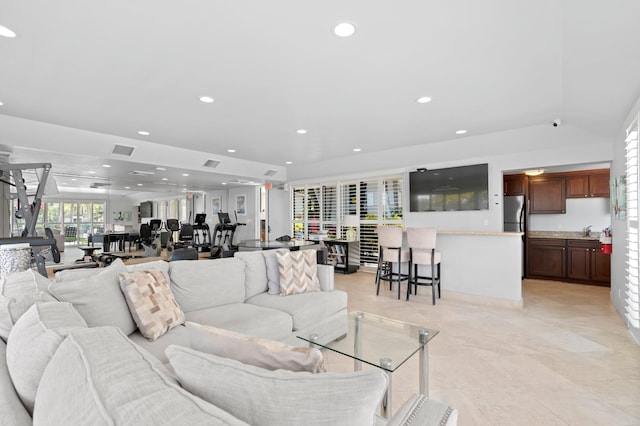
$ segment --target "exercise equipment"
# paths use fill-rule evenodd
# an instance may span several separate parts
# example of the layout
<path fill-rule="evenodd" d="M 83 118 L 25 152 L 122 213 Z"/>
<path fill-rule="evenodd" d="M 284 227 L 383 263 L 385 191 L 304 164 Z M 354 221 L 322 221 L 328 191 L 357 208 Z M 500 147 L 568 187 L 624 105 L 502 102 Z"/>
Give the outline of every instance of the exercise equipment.
<path fill-rule="evenodd" d="M 195 218 L 193 226 L 193 245 L 199 249 L 199 251 L 210 251 L 212 246 L 211 235 L 209 225 L 205 223 L 206 217 L 206 213 L 195 214 Z"/>
<path fill-rule="evenodd" d="M 162 247 L 160 239 L 160 233 L 154 232 L 149 224 L 141 224 L 139 233 L 140 235 L 140 243 L 144 249 L 144 253 L 143 257 L 157 257 L 161 255 Z"/>
<path fill-rule="evenodd" d="M 219 212 L 218 215 L 219 223 L 214 228 L 213 245 L 211 249 L 211 258 L 228 257 L 232 257 L 233 255 L 238 249 L 233 243 L 234 237 L 237 227 L 246 224 L 237 222 L 237 213 L 236 216 L 236 223 L 231 223 L 231 221 L 228 213 L 224 212 Z"/>

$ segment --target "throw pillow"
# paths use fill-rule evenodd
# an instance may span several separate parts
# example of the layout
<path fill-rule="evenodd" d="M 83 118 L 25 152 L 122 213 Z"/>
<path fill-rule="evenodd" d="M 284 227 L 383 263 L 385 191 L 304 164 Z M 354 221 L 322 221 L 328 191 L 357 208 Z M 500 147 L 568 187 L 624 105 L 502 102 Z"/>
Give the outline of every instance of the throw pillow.
<path fill-rule="evenodd" d="M 279 272 L 277 254 L 280 253 L 287 253 L 290 251 L 287 249 L 279 249 L 275 250 L 264 250 L 261 252 L 264 258 L 266 269 L 268 284 L 268 293 L 274 295 L 280 294 L 280 276 Z"/>
<path fill-rule="evenodd" d="M 124 273 L 119 275 L 120 285 L 132 315 L 142 335 L 152 342 L 175 326 L 184 323 L 185 317 L 183 312 L 177 303 L 169 287 L 165 274 L 159 270 L 150 270 Z"/>
<path fill-rule="evenodd" d="M 105 326 L 116 326 L 128 335 L 134 332 L 137 328 L 129 310 L 127 303 L 120 288 L 118 274 L 127 272 L 124 263 L 118 258 L 109 267 L 94 269 L 94 275 L 77 280 L 61 282 L 52 282 L 49 287 L 50 292 L 59 300 L 72 303 L 76 309 L 85 319 L 90 327 Z"/>
<path fill-rule="evenodd" d="M 250 424 L 263 426 L 300 425 L 312 426 L 317 425 L 373 425 L 376 410 L 386 389 L 388 380 L 385 373 L 378 369 L 351 373 L 332 373 L 314 374 L 306 372 L 294 372 L 283 370 L 270 371 L 252 365 L 183 347 L 172 345 L 167 348 L 166 353 L 182 387 L 186 390 Z"/>
<path fill-rule="evenodd" d="M 38 302 L 30 307 L 18 320 L 11 331 L 7 343 L 7 366 L 14 386 L 18 395 L 27 409 L 32 413 L 39 383 L 47 365 L 61 343 L 72 330 L 79 328 L 87 328 L 86 322 L 70 303 L 58 302 Z"/>
<path fill-rule="evenodd" d="M 36 273 L 30 269 L 25 271 L 12 273 L 1 279 L 0 280 L 0 337 L 6 341 L 11 329 L 15 323 L 35 302 L 54 301 L 53 297 L 39 289 L 39 280 Z M 42 281 L 48 280 L 42 277 Z"/>
<path fill-rule="evenodd" d="M 317 273 L 317 260 L 315 250 L 299 250 L 293 252 L 277 253 L 278 264 L 280 279 L 280 295 L 289 295 L 308 292 L 320 291 L 320 286 Z"/>
<path fill-rule="evenodd" d="M 227 358 L 235 359 L 241 362 L 270 370 L 283 369 L 293 371 L 306 371 L 314 373 L 325 372 L 324 359 L 321 350 L 314 348 L 289 346 L 281 342 L 246 335 L 210 326 L 202 325 L 191 322 L 186 323 L 192 348 L 196 350 Z"/>

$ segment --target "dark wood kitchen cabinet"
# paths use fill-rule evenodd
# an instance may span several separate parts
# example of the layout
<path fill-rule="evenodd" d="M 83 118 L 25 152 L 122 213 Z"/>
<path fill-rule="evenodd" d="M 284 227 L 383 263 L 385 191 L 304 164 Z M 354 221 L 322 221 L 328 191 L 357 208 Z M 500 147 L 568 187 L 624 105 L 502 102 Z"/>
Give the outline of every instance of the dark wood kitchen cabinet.
<path fill-rule="evenodd" d="M 529 197 L 530 201 L 529 214 L 562 214 L 566 213 L 566 185 L 564 177 L 541 176 L 539 177 L 533 177 L 529 178 Z"/>
<path fill-rule="evenodd" d="M 542 279 L 550 279 L 594 285 L 609 286 L 611 273 L 610 262 L 610 255 L 601 253 L 600 242 L 596 240 L 537 239 L 528 239 L 528 277 Z"/>
<path fill-rule="evenodd" d="M 566 186 L 567 198 L 610 197 L 610 175 L 609 170 L 605 169 L 597 170 L 589 171 L 589 173 L 573 173 L 567 174 L 566 181 Z"/>
<path fill-rule="evenodd" d="M 504 175 L 503 180 L 503 192 L 505 196 L 511 196 L 526 195 L 527 181 L 527 176 L 523 174 L 516 175 Z"/>
<path fill-rule="evenodd" d="M 565 240 L 561 239 L 539 239 L 528 239 L 528 260 L 527 264 L 528 268 L 528 277 L 537 278 L 564 278 L 566 275 L 566 253 Z"/>

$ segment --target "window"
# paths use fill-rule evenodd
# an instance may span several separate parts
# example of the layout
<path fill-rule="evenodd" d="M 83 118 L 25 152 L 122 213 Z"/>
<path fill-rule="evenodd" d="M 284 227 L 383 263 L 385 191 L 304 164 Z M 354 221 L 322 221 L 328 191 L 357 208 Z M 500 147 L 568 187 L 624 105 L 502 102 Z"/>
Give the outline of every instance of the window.
<path fill-rule="evenodd" d="M 328 231 L 330 238 L 345 239 L 346 229 L 342 222 L 346 215 L 354 215 L 358 217 L 360 222 L 359 228 L 360 254 L 361 265 L 377 264 L 378 258 L 378 249 L 376 227 L 383 224 L 390 224 L 403 225 L 403 179 L 394 177 L 386 179 L 373 179 L 350 182 L 342 182 L 294 187 L 292 191 L 292 224 L 293 234 L 299 238 L 308 238 L 310 234 L 320 229 Z"/>
<path fill-rule="evenodd" d="M 627 129 L 626 146 L 626 183 L 627 225 L 626 252 L 627 258 L 625 300 L 625 316 L 631 327 L 640 328 L 639 274 L 640 264 L 639 214 L 638 196 L 639 186 L 639 174 L 638 155 L 639 145 L 638 141 L 639 127 L 638 119 Z"/>

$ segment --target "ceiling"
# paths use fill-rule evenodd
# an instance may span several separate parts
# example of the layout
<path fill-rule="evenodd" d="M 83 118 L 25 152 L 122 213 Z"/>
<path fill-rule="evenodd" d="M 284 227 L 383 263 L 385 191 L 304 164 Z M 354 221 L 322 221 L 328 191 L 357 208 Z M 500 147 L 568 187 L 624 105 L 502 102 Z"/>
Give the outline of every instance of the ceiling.
<path fill-rule="evenodd" d="M 218 189 L 231 185 L 286 179 L 287 168 L 329 160 L 385 150 L 395 146 L 411 146 L 451 140 L 561 120 L 605 138 L 613 138 L 640 93 L 640 57 L 638 53 L 640 4 L 637 0 L 482 0 L 408 0 L 400 2 L 369 0 L 307 2 L 295 1 L 142 0 L 101 2 L 36 0 L 27 2 L 0 0 L 0 24 L 17 32 L 17 38 L 0 38 L 0 142 L 12 153 L 11 162 L 51 162 L 60 186 L 71 179 L 84 179 L 78 188 L 90 186 L 98 175 L 108 180 L 114 190 L 170 192 Z M 333 35 L 333 27 L 344 20 L 355 24 L 356 33 L 347 39 Z M 131 158 L 111 153 L 116 144 L 136 148 Z M 201 164 L 209 158 L 221 162 L 220 169 L 207 169 Z M 153 171 L 155 175 L 130 174 L 133 170 Z M 212 96 L 214 103 L 201 103 L 200 96 Z M 432 97 L 431 103 L 415 102 L 421 96 Z"/>

